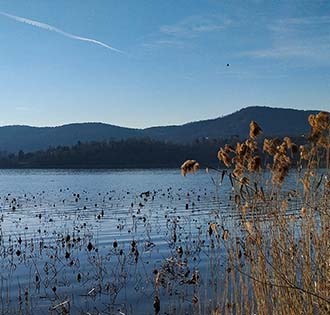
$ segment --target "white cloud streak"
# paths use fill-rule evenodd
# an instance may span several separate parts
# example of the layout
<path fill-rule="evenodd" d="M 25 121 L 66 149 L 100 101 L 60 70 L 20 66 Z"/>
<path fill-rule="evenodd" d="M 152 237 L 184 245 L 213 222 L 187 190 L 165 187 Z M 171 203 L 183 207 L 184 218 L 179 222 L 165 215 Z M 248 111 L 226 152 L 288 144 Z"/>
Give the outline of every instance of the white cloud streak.
<path fill-rule="evenodd" d="M 210 33 L 214 33 L 219 31 L 223 31 L 227 28 L 232 24 L 232 20 L 218 16 L 214 15 L 192 15 L 184 18 L 177 22 L 173 24 L 169 24 L 160 26 L 159 30 L 161 38 L 156 39 L 151 42 L 142 44 L 145 47 L 151 49 L 156 49 L 160 47 L 172 47 L 181 49 L 190 47 L 189 43 L 191 43 L 206 34 Z"/>
<path fill-rule="evenodd" d="M 185 18 L 179 22 L 175 24 L 169 25 L 163 25 L 160 29 L 161 33 L 172 36 L 183 37 L 192 37 L 203 33 L 212 32 L 225 29 L 233 22 L 229 19 L 222 19 L 218 17 L 214 16 L 190 16 Z"/>
<path fill-rule="evenodd" d="M 258 58 L 270 58 L 277 59 L 282 58 L 286 59 L 291 58 L 303 58 L 322 64 L 329 64 L 330 56 L 330 32 L 330 16 L 322 16 L 318 17 L 292 18 L 278 20 L 268 25 L 269 34 L 271 39 L 271 46 L 263 49 L 242 52 L 240 55 Z"/>
<path fill-rule="evenodd" d="M 51 25 L 33 20 L 26 18 L 17 16 L 0 11 L 0 15 L 7 17 L 21 23 L 23 23 L 36 27 L 49 31 L 58 33 L 59 34 L 69 38 L 81 41 L 89 42 L 103 47 L 116 52 L 119 53 L 124 53 L 124 52 L 100 41 L 90 38 L 78 36 L 64 31 L 55 27 Z"/>

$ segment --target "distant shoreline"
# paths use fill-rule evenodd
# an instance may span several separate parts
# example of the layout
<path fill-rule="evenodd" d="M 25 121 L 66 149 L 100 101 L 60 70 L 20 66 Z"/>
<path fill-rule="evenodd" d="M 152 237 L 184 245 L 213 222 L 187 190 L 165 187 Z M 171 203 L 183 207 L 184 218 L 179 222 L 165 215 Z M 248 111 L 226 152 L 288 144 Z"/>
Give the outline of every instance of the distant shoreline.
<path fill-rule="evenodd" d="M 76 166 L 72 166 L 68 165 L 70 166 L 40 166 L 12 167 L 0 167 L 0 170 L 55 170 L 108 170 L 162 170 L 180 170 L 180 165 L 178 166 L 151 166 L 153 167 L 147 166 L 149 167 L 143 166 L 133 166 L 129 167 L 125 166 L 115 166 L 111 167 L 103 166 L 84 166 L 80 167 Z"/>

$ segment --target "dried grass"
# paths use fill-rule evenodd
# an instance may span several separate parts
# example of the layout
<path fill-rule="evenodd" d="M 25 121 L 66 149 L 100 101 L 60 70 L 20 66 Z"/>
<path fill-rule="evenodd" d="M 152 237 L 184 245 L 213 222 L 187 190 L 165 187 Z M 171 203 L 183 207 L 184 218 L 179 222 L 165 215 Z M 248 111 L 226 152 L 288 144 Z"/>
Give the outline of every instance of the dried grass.
<path fill-rule="evenodd" d="M 261 149 L 256 140 L 263 130 L 256 122 L 251 121 L 249 137 L 246 141 L 238 143 L 235 150 L 231 147 L 220 148 L 218 158 L 231 170 L 226 173 L 219 171 L 222 175 L 227 173 L 232 185 L 234 205 L 240 215 L 240 230 L 225 227 L 227 222 L 215 222 L 209 225 L 210 238 L 219 236 L 218 225 L 224 230 L 223 245 L 226 249 L 227 264 L 224 296 L 216 298 L 211 314 L 330 314 L 330 171 L 329 167 L 330 133 L 330 113 L 321 111 L 318 115 L 310 115 L 308 120 L 311 128 L 308 144 L 298 148 L 288 136 L 283 139 L 264 139 Z M 285 182 L 292 167 L 296 167 L 297 181 L 287 187 Z M 261 151 L 272 160 L 268 165 L 270 180 L 268 180 L 267 173 L 261 174 L 266 165 L 261 156 Z M 293 158 L 298 153 L 298 163 L 293 163 Z"/>

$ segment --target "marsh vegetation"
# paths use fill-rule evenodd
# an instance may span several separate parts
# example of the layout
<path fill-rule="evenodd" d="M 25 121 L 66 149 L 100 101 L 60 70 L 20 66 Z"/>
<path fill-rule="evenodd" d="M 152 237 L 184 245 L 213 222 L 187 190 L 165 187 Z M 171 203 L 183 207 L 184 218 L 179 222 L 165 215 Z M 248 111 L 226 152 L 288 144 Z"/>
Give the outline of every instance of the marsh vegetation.
<path fill-rule="evenodd" d="M 318 114 L 309 116 L 311 131 L 306 145 L 297 146 L 288 136 L 282 139 L 265 139 L 260 144 L 257 137 L 262 133 L 262 129 L 255 121 L 251 122 L 249 136 L 246 141 L 237 143 L 236 148 L 228 145 L 218 151 L 218 159 L 230 170 L 221 172 L 221 179 L 228 177 L 231 183 L 234 206 L 241 215 L 234 229 L 221 217 L 210 224 L 210 236 L 214 235 L 216 240 L 222 239 L 223 246 L 226 250 L 227 274 L 225 296 L 213 307 L 213 314 L 330 314 L 330 256 L 329 251 L 330 241 L 330 204 L 329 200 L 330 190 L 329 166 L 330 140 L 330 124 L 329 113 L 321 112 Z M 182 166 L 182 173 L 195 172 L 201 166 L 194 160 L 188 160 Z M 295 180 L 288 181 L 289 173 L 294 174 Z M 266 159 L 262 157 L 261 152 L 266 153 Z M 293 159 L 297 154 L 299 159 Z"/>

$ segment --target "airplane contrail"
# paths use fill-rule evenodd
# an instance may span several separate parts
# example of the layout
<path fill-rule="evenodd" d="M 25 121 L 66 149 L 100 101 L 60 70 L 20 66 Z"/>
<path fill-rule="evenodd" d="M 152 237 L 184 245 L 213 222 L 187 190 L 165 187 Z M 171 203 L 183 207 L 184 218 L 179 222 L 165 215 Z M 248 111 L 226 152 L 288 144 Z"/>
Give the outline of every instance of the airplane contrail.
<path fill-rule="evenodd" d="M 7 17 L 19 22 L 27 24 L 44 29 L 50 31 L 55 32 L 67 37 L 77 40 L 84 41 L 96 44 L 116 52 L 120 53 L 124 53 L 124 52 L 109 45 L 97 40 L 89 38 L 79 36 L 63 31 L 62 30 L 48 24 L 29 19 L 26 18 L 13 15 L 0 11 L 0 14 Z"/>

